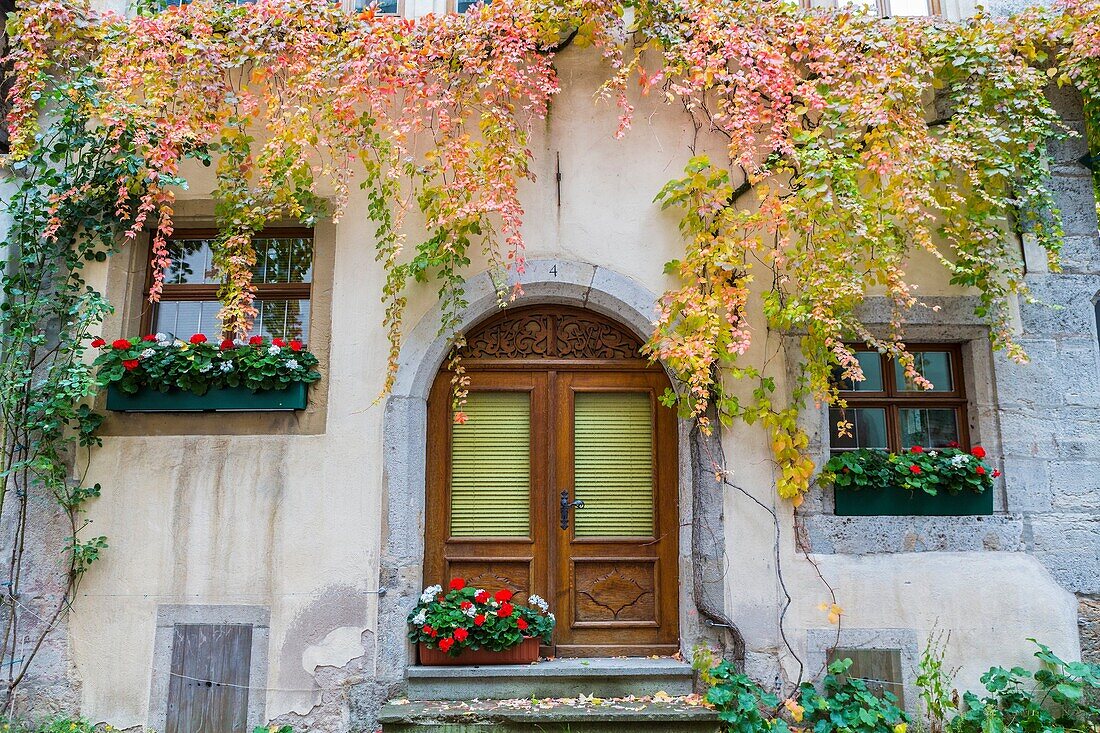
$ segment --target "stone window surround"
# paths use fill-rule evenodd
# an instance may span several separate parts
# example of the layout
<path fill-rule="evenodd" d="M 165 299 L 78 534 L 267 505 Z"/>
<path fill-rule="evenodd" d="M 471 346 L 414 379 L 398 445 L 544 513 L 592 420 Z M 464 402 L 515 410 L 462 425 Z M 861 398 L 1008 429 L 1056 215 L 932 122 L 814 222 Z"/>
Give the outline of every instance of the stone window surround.
<path fill-rule="evenodd" d="M 917 715 L 919 692 L 916 686 L 916 679 L 918 672 L 919 650 L 916 630 L 910 629 L 886 628 L 879 629 L 867 628 L 845 628 L 820 628 L 807 630 L 807 670 L 813 672 L 826 666 L 828 651 L 833 648 L 899 650 L 901 658 L 902 684 L 906 711 L 912 715 Z"/>
<path fill-rule="evenodd" d="M 983 445 L 996 468 L 1001 452 L 1000 424 L 997 416 L 994 378 L 993 353 L 990 345 L 988 328 L 974 319 L 968 319 L 969 323 L 946 321 L 941 324 L 920 323 L 906 326 L 906 339 L 915 343 L 957 343 L 962 345 L 962 370 L 966 395 L 966 410 L 971 446 Z M 807 428 L 815 439 L 811 440 L 810 449 L 817 465 L 823 465 L 830 456 L 828 443 L 829 427 L 828 407 L 823 405 L 817 410 L 808 412 Z M 834 490 L 830 487 L 819 493 L 817 501 L 811 497 L 804 506 L 808 510 L 831 515 L 835 513 Z M 1006 494 L 1006 482 L 1002 481 L 994 484 L 994 514 L 1004 514 L 1014 504 Z M 947 301 L 970 300 L 965 298 L 928 298 L 924 300 L 930 304 Z M 960 309 L 958 303 L 953 303 L 949 311 L 957 313 Z M 888 518 L 880 517 L 869 517 L 864 519 L 877 521 Z M 860 517 L 850 517 L 846 520 L 859 521 Z M 928 311 L 933 318 L 938 314 Z M 894 517 L 896 521 L 906 517 Z"/>
<path fill-rule="evenodd" d="M 436 303 L 407 334 L 394 387 L 386 403 L 383 430 L 383 507 L 379 586 L 387 591 L 379 600 L 376 680 L 392 694 L 403 688 L 406 668 L 415 662 L 414 649 L 407 640 L 405 618 L 422 590 L 424 549 L 426 430 L 426 401 L 431 385 L 449 350 L 449 339 L 438 334 L 439 307 Z M 705 626 L 696 604 L 723 610 L 725 598 L 725 583 L 701 581 L 697 588 L 695 578 L 724 578 L 721 556 L 693 556 L 693 527 L 701 522 L 707 531 L 722 536 L 722 491 L 709 469 L 695 471 L 691 458 L 702 454 L 688 423 L 680 421 L 678 446 L 680 507 L 680 638 L 682 650 L 690 650 L 697 642 L 716 639 L 716 630 Z M 523 304 L 564 304 L 587 308 L 617 320 L 643 338 L 649 337 L 658 297 L 634 280 L 601 266 L 562 260 L 528 260 L 525 273 L 518 277 L 524 289 Z M 489 273 L 483 272 L 466 282 L 469 305 L 460 324 L 461 330 L 497 311 L 497 297 Z"/>
<path fill-rule="evenodd" d="M 106 410 L 106 396 L 102 393 L 96 398 L 95 409 L 107 415 L 99 434 L 106 436 L 239 435 L 316 435 L 325 433 L 327 419 L 328 385 L 327 374 L 331 341 L 332 297 L 336 251 L 336 226 L 330 219 L 314 224 L 314 261 L 310 327 L 308 347 L 321 360 L 318 368 L 323 377 L 309 387 L 307 408 L 303 411 L 186 413 L 114 413 Z M 147 306 L 145 287 L 149 258 L 147 237 L 138 237 L 121 245 L 119 253 L 108 260 L 106 293 L 117 306 L 116 313 L 105 320 L 103 331 L 105 340 L 137 334 Z M 214 201 L 206 199 L 177 201 L 173 224 L 179 229 L 212 227 L 214 220 Z M 270 227 L 289 226 L 302 227 L 297 221 L 271 222 Z"/>
<path fill-rule="evenodd" d="M 247 725 L 248 730 L 265 724 L 266 689 L 270 632 L 269 625 L 269 608 L 261 606 L 188 604 L 158 605 L 152 663 L 152 675 L 148 712 L 148 729 L 162 732 L 166 728 L 169 685 L 175 626 L 179 624 L 239 624 L 252 626 Z"/>

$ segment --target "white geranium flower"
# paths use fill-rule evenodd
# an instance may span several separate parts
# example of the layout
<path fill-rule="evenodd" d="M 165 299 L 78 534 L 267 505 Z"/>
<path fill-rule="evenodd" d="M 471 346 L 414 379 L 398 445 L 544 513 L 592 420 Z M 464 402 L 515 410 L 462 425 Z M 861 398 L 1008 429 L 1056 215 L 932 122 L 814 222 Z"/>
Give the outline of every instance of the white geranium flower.
<path fill-rule="evenodd" d="M 243 346 L 248 345 L 248 340 L 244 338 L 238 337 L 232 340 L 235 346 Z"/>
<path fill-rule="evenodd" d="M 426 609 L 422 609 L 412 620 L 413 625 L 422 626 L 426 621 L 427 612 Z"/>
<path fill-rule="evenodd" d="M 268 353 L 273 355 L 280 353 L 281 349 L 279 346 L 272 344 L 268 349 Z"/>
<path fill-rule="evenodd" d="M 227 373 L 233 370 L 233 364 L 229 362 L 224 362 L 220 364 L 220 369 L 223 373 Z"/>
<path fill-rule="evenodd" d="M 143 359 L 147 359 L 155 354 L 155 350 L 152 348 L 146 348 L 140 353 L 139 358 Z"/>
<path fill-rule="evenodd" d="M 934 457 L 939 455 L 938 451 L 932 450 L 933 451 L 929 451 L 928 455 Z"/>
<path fill-rule="evenodd" d="M 299 363 L 294 359 L 290 359 L 285 363 L 288 369 L 294 370 L 299 368 Z"/>
<path fill-rule="evenodd" d="M 209 372 L 212 368 L 212 364 L 208 363 L 203 365 L 199 368 L 200 373 L 205 373 Z"/>
<path fill-rule="evenodd" d="M 435 600 L 436 596 L 442 591 L 442 587 L 439 585 L 435 585 L 425 589 L 420 597 L 420 603 L 429 603 Z"/>
<path fill-rule="evenodd" d="M 157 342 L 162 344 L 166 343 L 170 341 L 169 337 L 165 334 L 161 332 L 158 332 L 154 335 Z"/>
<path fill-rule="evenodd" d="M 463 610 L 464 614 L 471 618 L 475 617 L 477 613 L 477 610 L 475 606 L 471 605 L 470 607 Z"/>
<path fill-rule="evenodd" d="M 970 457 L 968 454 L 961 453 L 954 456 L 950 459 L 950 463 L 955 467 L 960 467 L 969 463 Z"/>
<path fill-rule="evenodd" d="M 173 343 L 174 346 L 178 348 L 182 348 L 187 346 L 187 344 L 183 341 L 179 339 L 176 339 Z"/>
<path fill-rule="evenodd" d="M 549 607 L 548 601 L 533 593 L 528 599 L 529 604 L 539 608 L 543 612 L 547 612 Z"/>

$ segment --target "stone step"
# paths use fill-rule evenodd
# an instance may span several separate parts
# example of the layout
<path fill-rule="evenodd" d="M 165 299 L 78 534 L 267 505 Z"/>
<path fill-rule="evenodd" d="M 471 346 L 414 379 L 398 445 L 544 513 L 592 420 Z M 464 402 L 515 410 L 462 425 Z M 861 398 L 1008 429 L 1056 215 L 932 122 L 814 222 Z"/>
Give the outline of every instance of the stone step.
<path fill-rule="evenodd" d="M 417 701 L 532 698 L 573 698 L 583 695 L 604 698 L 651 696 L 660 693 L 672 696 L 690 695 L 693 691 L 693 672 L 688 664 L 672 658 L 592 658 L 588 659 L 554 659 L 526 665 L 498 665 L 435 667 L 415 666 L 408 669 L 408 699 Z"/>
<path fill-rule="evenodd" d="M 588 698 L 554 699 L 477 700 L 469 702 L 422 701 L 393 701 L 384 707 L 380 715 L 383 733 L 718 733 L 720 727 L 716 713 L 700 705 L 698 696 L 666 698 L 660 695 L 658 699 L 630 697 L 614 699 L 592 699 Z"/>

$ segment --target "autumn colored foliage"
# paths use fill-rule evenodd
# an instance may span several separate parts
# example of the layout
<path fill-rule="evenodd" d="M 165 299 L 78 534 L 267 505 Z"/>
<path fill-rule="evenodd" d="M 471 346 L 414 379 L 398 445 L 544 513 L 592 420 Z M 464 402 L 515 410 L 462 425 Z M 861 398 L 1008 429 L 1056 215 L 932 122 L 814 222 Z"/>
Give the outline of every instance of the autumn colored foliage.
<path fill-rule="evenodd" d="M 244 334 L 253 316 L 252 236 L 273 220 L 343 216 L 351 185 L 363 186 L 383 268 L 392 371 L 396 366 L 409 282 L 435 280 L 444 305 L 443 331 L 456 335 L 472 251 L 484 251 L 500 276 L 502 304 L 510 298 L 507 273 L 524 269 L 518 184 L 530 175 L 529 129 L 547 113 L 558 84 L 552 61 L 563 45 L 592 46 L 607 60 L 608 78 L 600 94 L 620 106 L 619 134 L 629 134 L 634 88 L 685 110 L 685 124 L 725 140 L 727 155 L 716 161 L 701 155 L 655 196 L 680 215 L 685 254 L 666 267 L 676 284 L 662 297 L 649 353 L 677 374 L 685 388 L 666 399 L 709 431 L 715 419 L 758 421 L 769 431 L 781 496 L 798 500 L 815 473 L 798 415 L 806 401 L 837 403 L 832 374 L 863 378 L 848 342 L 864 343 L 894 355 L 918 384 L 926 384 L 905 347 L 904 325 L 912 309 L 925 307 L 906 271 L 918 251 L 937 259 L 955 284 L 976 294 L 994 346 L 1023 361 L 1008 318 L 1012 298 L 1026 297 L 1015 234 L 1035 238 L 1057 268 L 1060 222 L 1045 184 L 1047 145 L 1066 134 L 1045 92 L 1054 84 L 1074 84 L 1088 94 L 1097 92 L 1100 22 L 1097 0 L 1072 0 L 1051 11 L 1035 10 L 1002 20 L 980 14 L 957 24 L 928 19 L 881 20 L 851 11 L 804 11 L 782 2 L 711 0 L 498 0 L 467 12 L 410 19 L 342 11 L 336 3 L 272 0 L 243 5 L 207 0 L 126 17 L 95 13 L 81 0 L 46 0 L 23 9 L 11 22 L 15 79 L 9 125 L 15 162 L 38 146 L 51 89 L 80 99 L 99 123 L 104 146 L 132 160 L 127 174 L 112 182 L 131 237 L 150 225 L 156 229 L 154 269 L 163 273 L 182 163 L 192 158 L 215 166 L 219 241 L 214 245 L 227 331 Z M 793 389 L 780 389 L 762 364 L 789 344 L 802 356 Z M 861 307 L 872 297 L 883 297 L 893 313 L 885 330 L 867 325 Z M 403 222 L 410 209 L 424 217 L 423 239 L 408 245 Z M 772 343 L 763 345 L 748 311 L 762 311 Z M 56 191 L 59 201 L 85 192 Z M 159 295 L 159 275 L 148 296 Z"/>

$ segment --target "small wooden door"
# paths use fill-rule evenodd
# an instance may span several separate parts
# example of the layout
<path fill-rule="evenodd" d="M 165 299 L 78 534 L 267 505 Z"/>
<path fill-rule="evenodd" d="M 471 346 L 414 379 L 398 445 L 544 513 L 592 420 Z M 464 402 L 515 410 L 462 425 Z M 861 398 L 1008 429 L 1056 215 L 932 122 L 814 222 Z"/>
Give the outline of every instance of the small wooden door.
<path fill-rule="evenodd" d="M 536 593 L 550 601 L 558 622 L 550 653 L 560 656 L 669 655 L 678 650 L 678 585 L 677 436 L 674 412 L 659 405 L 658 398 L 669 385 L 664 373 L 640 356 L 638 340 L 615 323 L 574 308 L 512 310 L 471 332 L 465 363 L 471 381 L 464 422 L 455 424 L 451 407 L 451 374 L 441 372 L 429 398 L 428 473 L 425 582 L 445 584 L 453 576 L 490 590 L 507 587 L 523 596 Z"/>
<path fill-rule="evenodd" d="M 251 656 L 252 626 L 235 624 L 178 624 L 174 630 L 165 733 L 246 733 Z"/>

